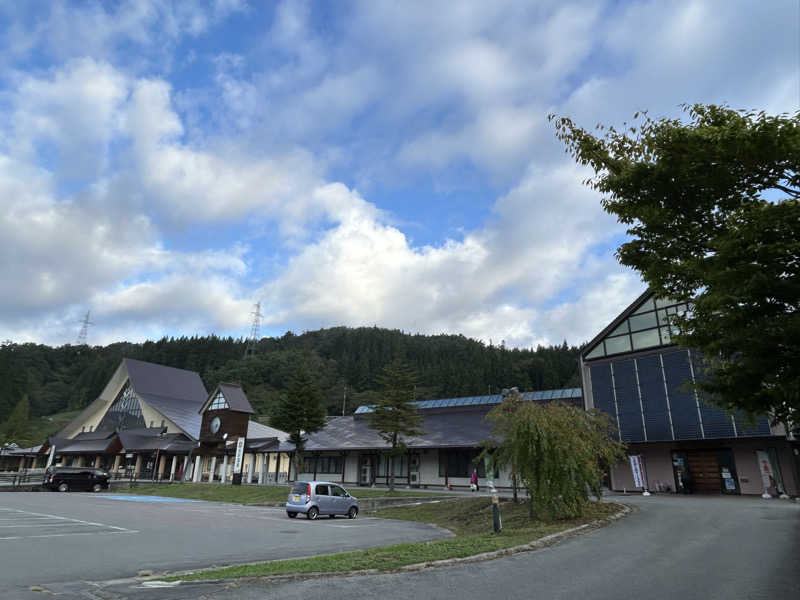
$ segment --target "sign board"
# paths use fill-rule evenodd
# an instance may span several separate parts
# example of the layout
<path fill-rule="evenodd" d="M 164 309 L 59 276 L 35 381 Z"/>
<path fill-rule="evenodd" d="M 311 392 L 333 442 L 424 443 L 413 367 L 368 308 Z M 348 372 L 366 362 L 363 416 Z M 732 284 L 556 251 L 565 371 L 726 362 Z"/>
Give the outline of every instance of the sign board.
<path fill-rule="evenodd" d="M 633 477 L 634 482 L 634 486 L 638 488 L 645 488 L 642 466 L 641 457 L 640 455 L 629 455 Z"/>
<path fill-rule="evenodd" d="M 767 451 L 756 451 L 756 452 L 759 469 L 762 479 L 762 483 L 765 494 L 769 488 L 773 486 L 774 475 Z"/>
<path fill-rule="evenodd" d="M 50 449 L 46 467 L 50 467 L 51 466 L 53 461 L 55 450 L 55 445 L 52 445 Z"/>
<path fill-rule="evenodd" d="M 245 437 L 239 437 L 237 441 L 233 472 L 236 473 L 241 473 L 243 460 L 245 441 Z"/>

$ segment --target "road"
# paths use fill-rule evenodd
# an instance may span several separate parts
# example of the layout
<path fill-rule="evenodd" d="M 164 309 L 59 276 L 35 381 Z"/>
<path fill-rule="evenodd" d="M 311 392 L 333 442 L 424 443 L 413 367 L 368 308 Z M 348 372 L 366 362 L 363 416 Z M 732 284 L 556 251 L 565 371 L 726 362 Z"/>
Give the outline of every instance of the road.
<path fill-rule="evenodd" d="M 736 497 L 633 496 L 620 499 L 635 507 L 631 515 L 614 524 L 565 541 L 549 548 L 485 562 L 411 573 L 317 579 L 304 581 L 247 583 L 233 587 L 222 584 L 190 584 L 171 589 L 140 589 L 126 583 L 105 588 L 106 597 L 135 600 L 237 599 L 248 600 L 271 598 L 307 600 L 336 598 L 381 599 L 450 599 L 468 600 L 503 599 L 598 599 L 701 600 L 755 598 L 796 598 L 800 589 L 800 504 L 786 501 Z"/>
<path fill-rule="evenodd" d="M 103 581 L 134 576 L 142 570 L 158 572 L 182 570 L 211 565 L 220 565 L 337 552 L 401 542 L 430 540 L 442 537 L 447 533 L 429 525 L 360 517 L 352 521 L 342 517 L 309 521 L 302 517 L 290 520 L 283 509 L 169 499 L 156 499 L 147 496 L 8 492 L 0 494 L 0 598 L 19 598 L 22 590 L 34 585 L 56 589 L 82 581 Z"/>

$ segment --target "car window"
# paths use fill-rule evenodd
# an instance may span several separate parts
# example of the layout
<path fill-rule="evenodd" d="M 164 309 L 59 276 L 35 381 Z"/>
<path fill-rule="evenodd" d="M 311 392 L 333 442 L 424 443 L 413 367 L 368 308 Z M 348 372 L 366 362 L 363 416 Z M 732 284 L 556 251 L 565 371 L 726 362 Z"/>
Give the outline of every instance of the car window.
<path fill-rule="evenodd" d="M 343 497 L 347 494 L 343 488 L 336 486 L 331 486 L 331 495 L 339 497 Z"/>
<path fill-rule="evenodd" d="M 319 495 L 330 495 L 329 492 L 329 486 L 327 485 L 317 485 L 316 488 L 316 494 Z"/>
<path fill-rule="evenodd" d="M 296 482 L 291 489 L 291 493 L 296 494 L 304 494 L 307 492 L 307 488 L 308 484 L 305 482 Z"/>

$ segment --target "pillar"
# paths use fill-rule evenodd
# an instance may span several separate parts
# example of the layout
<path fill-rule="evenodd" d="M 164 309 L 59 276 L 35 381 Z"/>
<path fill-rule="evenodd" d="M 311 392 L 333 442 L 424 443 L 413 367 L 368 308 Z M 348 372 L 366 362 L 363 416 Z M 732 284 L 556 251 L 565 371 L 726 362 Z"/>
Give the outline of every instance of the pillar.
<path fill-rule="evenodd" d="M 20 457 L 18 466 L 18 470 L 20 471 L 24 470 L 25 466 L 25 457 Z"/>
<path fill-rule="evenodd" d="M 173 455 L 171 465 L 169 481 L 174 481 L 176 471 L 177 467 L 177 455 Z"/>
<path fill-rule="evenodd" d="M 275 484 L 278 484 L 279 480 L 279 473 L 281 454 L 279 453 L 275 453 L 275 476 L 274 480 Z"/>
<path fill-rule="evenodd" d="M 201 456 L 197 455 L 195 459 L 195 463 L 192 481 L 195 482 L 199 482 L 201 479 Z"/>
<path fill-rule="evenodd" d="M 118 455 L 115 456 L 114 462 L 113 469 L 115 472 L 119 470 L 120 465 L 122 456 L 118 454 Z"/>
<path fill-rule="evenodd" d="M 138 477 L 141 471 L 142 459 L 142 455 L 137 453 L 134 471 L 134 477 Z"/>
<path fill-rule="evenodd" d="M 159 459 L 158 472 L 158 479 L 162 481 L 164 473 L 166 466 L 166 462 L 167 458 L 165 455 L 161 455 Z"/>
<path fill-rule="evenodd" d="M 101 464 L 101 457 L 102 456 L 98 455 L 95 457 L 94 466 L 95 468 L 99 468 Z"/>
<path fill-rule="evenodd" d="M 209 476 L 208 483 L 213 483 L 216 469 L 216 456 L 211 457 L 211 462 L 209 472 Z"/>
<path fill-rule="evenodd" d="M 84 466 L 84 458 L 82 455 L 78 455 L 76 459 L 76 463 L 75 466 L 80 467 Z M 23 460 L 25 459 L 21 459 L 21 461 Z"/>
<path fill-rule="evenodd" d="M 226 453 L 223 457 L 222 471 L 221 476 L 221 481 L 223 484 L 227 483 L 227 474 L 228 456 Z"/>
<path fill-rule="evenodd" d="M 189 469 L 190 465 L 189 460 L 190 460 L 188 455 L 184 457 L 184 459 L 182 473 L 182 481 L 186 481 L 188 478 Z"/>
<path fill-rule="evenodd" d="M 250 483 L 252 480 L 252 475 L 254 464 L 256 457 L 255 453 L 251 454 L 251 459 L 248 463 L 247 468 L 246 483 Z"/>
<path fill-rule="evenodd" d="M 266 453 L 261 453 L 261 459 L 259 463 L 257 474 L 257 481 L 260 486 L 266 483 L 264 473 L 266 469 L 265 461 L 266 459 Z"/>

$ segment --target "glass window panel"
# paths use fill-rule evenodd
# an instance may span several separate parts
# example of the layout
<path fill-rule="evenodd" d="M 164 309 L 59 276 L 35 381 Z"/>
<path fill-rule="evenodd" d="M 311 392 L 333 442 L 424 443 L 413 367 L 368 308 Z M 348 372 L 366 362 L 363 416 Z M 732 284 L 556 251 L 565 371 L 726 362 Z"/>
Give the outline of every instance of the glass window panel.
<path fill-rule="evenodd" d="M 645 312 L 655 310 L 655 304 L 652 298 L 650 298 L 639 308 L 635 312 L 634 314 L 637 314 Z"/>
<path fill-rule="evenodd" d="M 632 334 L 633 348 L 638 350 L 639 349 L 656 346 L 660 345 L 660 341 L 659 334 L 657 329 L 652 329 Z"/>
<path fill-rule="evenodd" d="M 655 298 L 655 304 L 657 308 L 661 308 L 672 305 L 676 304 L 678 302 L 674 299 L 670 298 Z"/>
<path fill-rule="evenodd" d="M 668 327 L 662 327 L 660 328 L 661 338 L 661 343 L 663 344 L 667 344 L 671 343 L 671 339 L 670 328 Z"/>
<path fill-rule="evenodd" d="M 613 354 L 630 351 L 631 347 L 630 337 L 626 335 L 624 336 L 606 338 L 605 342 L 606 354 Z"/>
<path fill-rule="evenodd" d="M 659 325 L 665 325 L 669 323 L 669 317 L 666 310 L 665 309 L 661 309 L 657 311 Z"/>
<path fill-rule="evenodd" d="M 629 318 L 631 331 L 637 331 L 657 327 L 658 325 L 657 317 L 655 312 L 650 312 L 648 313 L 633 315 Z"/>
<path fill-rule="evenodd" d="M 605 355 L 604 349 L 602 343 L 600 343 L 589 353 L 585 356 L 587 360 L 601 357 Z"/>
<path fill-rule="evenodd" d="M 613 336 L 620 335 L 622 334 L 629 333 L 628 324 L 627 320 L 624 321 L 608 335 Z"/>

